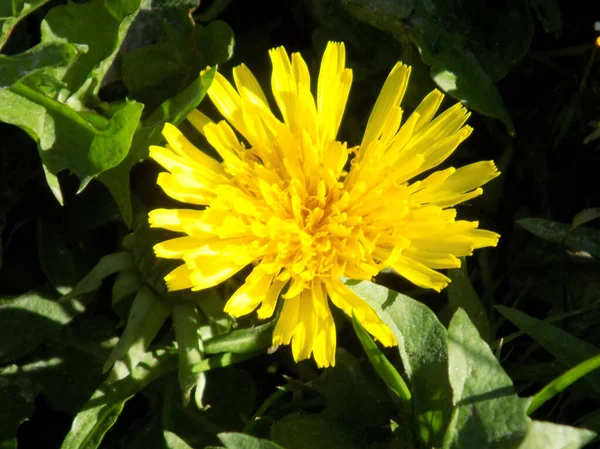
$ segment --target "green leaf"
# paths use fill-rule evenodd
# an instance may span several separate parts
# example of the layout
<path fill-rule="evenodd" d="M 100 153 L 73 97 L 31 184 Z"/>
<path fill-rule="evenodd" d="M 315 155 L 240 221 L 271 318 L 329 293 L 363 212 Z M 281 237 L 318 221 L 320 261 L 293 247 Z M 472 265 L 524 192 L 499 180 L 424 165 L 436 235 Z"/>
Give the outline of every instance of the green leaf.
<path fill-rule="evenodd" d="M 102 257 L 95 267 L 66 295 L 61 300 L 66 300 L 80 296 L 94 291 L 100 287 L 103 280 L 107 277 L 121 271 L 130 270 L 133 266 L 133 259 L 130 253 L 126 252 L 118 252 Z"/>
<path fill-rule="evenodd" d="M 41 43 L 21 54 L 14 56 L 0 55 L 0 88 L 7 88 L 26 76 L 37 72 L 47 67 L 58 66 L 68 66 L 75 58 L 79 54 L 79 50 L 73 45 L 67 43 L 55 42 L 49 43 Z"/>
<path fill-rule="evenodd" d="M 194 449 L 187 444 L 184 440 L 180 438 L 175 434 L 165 429 L 164 433 L 164 437 L 167 449 Z"/>
<path fill-rule="evenodd" d="M 21 83 L 17 83 L 9 89 L 0 89 L 0 103 L 4 105 L 0 110 L 0 121 L 21 127 L 37 141 L 42 162 L 49 172 L 56 174 L 64 169 L 70 169 L 81 178 L 91 178 L 119 164 L 127 154 L 144 105 L 128 102 L 116 109 L 110 121 L 98 115 L 83 115 L 78 113 L 69 106 L 53 99 Z M 94 117 L 94 123 L 88 120 Z"/>
<path fill-rule="evenodd" d="M 569 225 L 549 220 L 534 218 L 518 219 L 516 223 L 537 237 L 545 240 L 564 245 L 575 251 L 584 251 L 596 257 L 600 257 L 600 230 L 579 226 L 574 229 Z"/>
<path fill-rule="evenodd" d="M 0 51 L 4 47 L 16 25 L 27 16 L 51 0 L 24 0 L 12 1 L 6 1 L 0 2 Z"/>
<path fill-rule="evenodd" d="M 555 424 L 549 422 L 533 421 L 524 440 L 517 449 L 577 449 L 582 448 L 596 436 L 596 433 L 586 429 L 580 429 L 564 425 Z"/>
<path fill-rule="evenodd" d="M 583 210 L 575 215 L 573 219 L 571 224 L 570 231 L 571 231 L 590 221 L 600 218 L 600 208 L 589 208 Z"/>
<path fill-rule="evenodd" d="M 176 355 L 162 350 L 158 350 L 151 353 L 146 353 L 144 357 L 131 375 L 120 379 L 114 371 L 93 395 L 80 412 L 76 415 L 70 430 L 60 449 L 94 449 L 98 448 L 105 434 L 114 424 L 122 411 L 126 401 L 153 381 L 177 369 L 177 360 Z"/>
<path fill-rule="evenodd" d="M 525 411 L 526 405 L 516 394 L 511 380 L 502 368 L 489 347 L 480 337 L 478 331 L 471 322 L 466 312 L 459 308 L 453 317 L 448 328 L 449 376 L 453 392 L 453 401 L 455 408 L 452 420 L 444 440 L 444 449 L 457 448 L 481 447 L 494 448 L 516 448 L 526 435 L 529 425 L 529 419 Z"/>
<path fill-rule="evenodd" d="M 205 68 L 226 62 L 232 56 L 233 42 L 233 34 L 231 29 L 225 22 L 215 21 L 204 27 L 198 26 L 190 19 L 188 10 L 178 8 L 166 11 L 162 9 L 153 9 L 150 14 L 145 14 L 143 19 L 149 22 L 144 25 L 147 29 L 155 29 L 154 40 L 156 44 L 135 49 L 123 56 L 123 80 L 128 90 L 129 98 L 143 102 L 151 112 L 164 101 L 176 95 L 197 78 L 199 73 Z M 153 23 L 152 18 L 155 18 L 158 24 Z M 161 39 L 161 34 L 166 36 Z"/>
<path fill-rule="evenodd" d="M 80 109 L 84 103 L 91 106 L 98 102 L 97 95 L 101 82 L 117 54 L 127 32 L 139 10 L 140 0 L 121 0 L 117 2 L 109 0 L 93 0 L 86 3 L 78 4 L 71 2 L 65 5 L 55 7 L 50 10 L 42 24 L 42 41 L 65 41 L 75 44 L 88 46 L 88 51 L 74 62 L 67 70 L 51 73 L 63 83 L 70 94 L 69 104 L 76 109 Z"/>
<path fill-rule="evenodd" d="M 558 38 L 562 33 L 562 14 L 557 0 L 530 0 L 532 6 L 538 18 L 542 24 L 546 32 L 553 32 Z"/>
<path fill-rule="evenodd" d="M 200 325 L 198 312 L 193 304 L 187 303 L 178 303 L 173 306 L 173 322 L 179 353 L 179 370 L 178 372 L 183 404 L 186 405 L 190 402 L 190 395 L 192 388 L 203 383 L 204 379 L 204 372 L 197 373 L 192 371 L 193 366 L 198 363 L 203 359 L 203 346 L 202 342 L 199 338 L 198 329 Z"/>
<path fill-rule="evenodd" d="M 353 314 L 352 320 L 353 326 L 361 344 L 369 360 L 376 371 L 389 388 L 398 396 L 408 413 L 412 412 L 411 394 L 404 380 L 398 372 L 381 351 Z"/>
<path fill-rule="evenodd" d="M 220 433 L 218 436 L 219 440 L 224 444 L 227 449 L 285 449 L 280 446 L 270 441 L 256 438 L 249 435 L 238 433 Z"/>
<path fill-rule="evenodd" d="M 391 2 L 384 0 L 340 0 L 342 5 L 355 16 L 379 29 L 391 32 L 395 38 L 404 43 L 410 40 L 417 46 L 425 63 L 429 65 L 432 78 L 440 88 L 469 108 L 502 121 L 510 134 L 514 136 L 514 127 L 494 81 L 500 80 L 506 75 L 511 64 L 523 57 L 529 47 L 533 31 L 533 25 L 526 2 L 519 0 L 511 0 L 500 5 L 492 1 L 485 1 L 460 5 L 442 0 L 435 0 L 431 2 L 417 2 L 413 1 Z"/>
<path fill-rule="evenodd" d="M 133 218 L 129 185 L 129 175 L 131 168 L 141 160 L 148 156 L 148 149 L 150 145 L 159 144 L 163 139 L 161 135 L 162 128 L 166 122 L 179 125 L 185 118 L 201 101 L 209 88 L 217 69 L 213 68 L 202 73 L 185 89 L 174 97 L 166 101 L 146 120 L 142 124 L 136 131 L 130 149 L 125 158 L 120 164 L 100 175 L 99 179 L 110 191 L 127 225 L 131 225 Z"/>
<path fill-rule="evenodd" d="M 16 437 L 18 427 L 22 422 L 27 420 L 33 413 L 35 405 L 35 394 L 33 386 L 29 379 L 21 374 L 11 375 L 9 373 L 18 371 L 18 367 L 15 364 L 0 371 L 0 448 L 9 447 L 8 441 Z"/>
<path fill-rule="evenodd" d="M 531 317 L 515 309 L 497 305 L 496 309 L 516 326 L 526 333 L 552 354 L 558 360 L 568 367 L 572 367 L 588 359 L 597 355 L 600 351 L 597 347 L 585 341 L 581 340 L 562 330 L 546 322 Z M 585 379 L 589 382 L 596 391 L 600 392 L 600 372 L 593 372 L 586 375 Z"/>
<path fill-rule="evenodd" d="M 528 408 L 527 413 L 531 414 L 546 402 L 557 394 L 560 393 L 587 374 L 599 368 L 600 368 L 600 354 L 575 366 L 548 384 L 535 395 Z"/>
<path fill-rule="evenodd" d="M 370 282 L 359 282 L 348 280 L 346 285 L 377 312 L 380 317 L 390 328 L 396 337 L 401 358 L 411 386 L 414 408 L 414 413 L 419 432 L 426 445 L 440 447 L 444 432 L 449 422 L 452 408 L 451 400 L 452 396 L 447 374 L 447 332 L 432 311 L 423 304 L 406 296 Z"/>
<path fill-rule="evenodd" d="M 225 353 L 204 359 L 192 366 L 192 372 L 197 373 L 203 372 L 226 367 L 227 367 L 250 359 L 262 354 L 255 352 L 248 353 L 242 353 L 238 354 L 232 353 Z"/>
<path fill-rule="evenodd" d="M 209 339 L 204 342 L 204 352 L 207 354 L 216 354 L 226 352 L 241 354 L 251 352 L 257 352 L 262 351 L 271 346 L 272 342 L 272 332 L 276 322 L 272 321 L 269 323 L 246 329 L 237 329 L 227 334 Z"/>
<path fill-rule="evenodd" d="M 118 342 L 105 364 L 105 370 L 110 368 L 114 362 L 122 359 L 130 373 L 133 373 L 139 362 L 146 357 L 146 352 L 152 341 L 156 336 L 169 314 L 170 309 L 163 299 L 150 290 L 147 286 L 142 286 L 138 291 L 131 307 L 129 315 L 125 329 Z"/>
<path fill-rule="evenodd" d="M 463 259 L 461 268 L 448 271 L 448 277 L 452 280 L 447 289 L 450 308 L 454 311 L 461 308 L 468 314 L 471 321 L 476 327 L 480 335 L 487 343 L 491 343 L 493 339 L 492 331 L 487 313 L 470 281 L 467 271 L 466 261 Z"/>

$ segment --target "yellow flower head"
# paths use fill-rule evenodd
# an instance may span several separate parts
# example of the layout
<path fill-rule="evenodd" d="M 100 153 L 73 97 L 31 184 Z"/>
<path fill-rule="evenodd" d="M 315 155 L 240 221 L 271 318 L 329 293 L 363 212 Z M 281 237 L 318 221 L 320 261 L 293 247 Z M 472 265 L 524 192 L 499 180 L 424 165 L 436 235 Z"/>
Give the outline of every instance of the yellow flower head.
<path fill-rule="evenodd" d="M 438 90 L 431 92 L 405 121 L 399 105 L 407 86 L 411 68 L 398 63 L 388 77 L 369 118 L 362 143 L 352 150 L 336 139 L 352 80 L 352 71 L 345 67 L 345 49 L 342 43 L 329 43 L 322 58 L 315 100 L 306 63 L 298 52 L 289 57 L 283 46 L 269 51 L 273 66 L 271 88 L 282 118 L 272 113 L 265 95 L 249 69 L 244 64 L 233 69 L 235 88 L 218 72 L 207 94 L 226 120 L 214 123 L 196 110 L 188 118 L 222 157 L 222 163 L 197 150 L 174 126 L 166 124 L 163 133 L 169 145 L 150 148 L 150 156 L 170 172 L 159 174 L 158 183 L 174 200 L 206 207 L 202 209 L 159 209 L 150 212 L 150 225 L 186 234 L 154 246 L 157 257 L 181 259 L 185 262 L 165 277 L 170 290 L 188 289 L 203 290 L 221 283 L 251 263 L 254 269 L 225 305 L 225 312 L 238 317 L 258 309 L 258 318 L 271 318 L 279 300 L 284 301 L 273 335 L 273 345 L 290 344 L 296 361 L 313 356 L 319 367 L 335 364 L 336 334 L 329 301 L 349 315 L 354 314 L 366 329 L 385 346 L 395 345 L 395 336 L 370 307 L 344 285 L 339 277 L 369 280 L 387 266 L 420 287 L 442 290 L 450 280 L 435 269 L 460 267 L 459 257 L 469 255 L 477 248 L 496 245 L 499 235 L 477 228 L 478 222 L 456 221 L 456 211 L 452 206 L 482 194 L 481 186 L 499 174 L 492 161 L 434 172 L 420 181 L 410 181 L 444 161 L 473 130 L 464 124 L 470 114 L 458 103 L 434 118 L 444 96 Z"/>

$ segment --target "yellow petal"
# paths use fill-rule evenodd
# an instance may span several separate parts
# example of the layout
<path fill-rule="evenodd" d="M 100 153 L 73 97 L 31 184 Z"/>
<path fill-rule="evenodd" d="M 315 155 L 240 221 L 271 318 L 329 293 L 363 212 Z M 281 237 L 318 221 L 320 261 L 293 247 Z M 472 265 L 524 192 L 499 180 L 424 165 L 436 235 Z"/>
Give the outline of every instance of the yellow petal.
<path fill-rule="evenodd" d="M 379 139 L 383 129 L 388 119 L 388 116 L 394 108 L 399 105 L 404 95 L 408 82 L 411 70 L 410 67 L 397 63 L 390 73 L 379 95 L 368 121 L 366 130 L 360 147 L 366 147 L 374 140 Z"/>
<path fill-rule="evenodd" d="M 283 47 L 279 47 L 269 51 L 269 55 L 272 61 L 273 69 L 271 84 L 274 97 L 280 110 L 286 124 L 292 129 L 297 129 L 297 114 L 296 110 L 297 98 L 297 88 L 289 56 Z"/>
<path fill-rule="evenodd" d="M 258 82 L 250 70 L 245 64 L 241 64 L 233 69 L 233 76 L 237 89 L 240 94 L 244 95 L 244 90 L 251 92 L 254 96 L 258 98 L 261 103 L 268 107 L 268 102 L 264 93 Z"/>
<path fill-rule="evenodd" d="M 239 265 L 227 260 L 216 257 L 206 257 L 203 264 L 197 261 L 196 260 L 195 267 L 189 276 L 192 283 L 192 291 L 198 291 L 213 287 L 219 284 L 229 278 L 242 269 L 245 265 Z"/>
<path fill-rule="evenodd" d="M 174 126 L 169 123 L 165 123 L 162 133 L 165 138 L 173 150 L 181 157 L 197 164 L 200 168 L 204 167 L 218 174 L 223 174 L 223 169 L 220 163 L 198 149 Z"/>
<path fill-rule="evenodd" d="M 224 162 L 229 168 L 240 169 L 242 164 L 241 155 L 245 151 L 239 142 L 233 131 L 225 121 L 222 121 L 217 124 L 207 124 L 204 128 L 205 135 L 208 141 L 223 159 Z"/>
<path fill-rule="evenodd" d="M 289 344 L 296 328 L 298 320 L 300 303 L 300 295 L 285 299 L 281 312 L 273 333 L 273 345 L 285 345 Z"/>
<path fill-rule="evenodd" d="M 191 111 L 186 118 L 198 132 L 204 135 L 204 131 L 203 130 L 206 125 L 210 123 L 213 123 L 211 119 L 197 109 Z"/>
<path fill-rule="evenodd" d="M 204 189 L 194 188 L 190 188 L 190 186 L 181 183 L 179 178 L 166 172 L 158 174 L 157 184 L 172 198 L 179 201 L 200 205 L 208 205 L 215 197 L 214 193 Z"/>
<path fill-rule="evenodd" d="M 440 91 L 436 89 L 426 96 L 412 114 L 418 116 L 418 119 L 414 127 L 414 132 L 418 132 L 427 124 L 432 120 L 440 106 L 444 96 Z"/>
<path fill-rule="evenodd" d="M 354 315 L 368 332 L 380 341 L 384 346 L 392 346 L 397 344 L 395 336 L 389 328 L 378 316 L 372 308 L 353 292 L 344 285 L 338 279 L 331 280 L 325 284 L 330 298 L 335 305 L 342 310 L 349 316 Z"/>
<path fill-rule="evenodd" d="M 352 71 L 345 68 L 345 48 L 343 43 L 329 42 L 323 55 L 319 75 L 317 91 L 317 106 L 319 121 L 321 128 L 323 143 L 333 141 L 336 137 L 347 101 L 352 81 Z"/>
<path fill-rule="evenodd" d="M 412 247 L 402 249 L 402 255 L 408 258 L 418 262 L 430 268 L 436 269 L 459 268 L 461 265 L 460 259 L 453 254 L 447 253 L 427 251 Z"/>
<path fill-rule="evenodd" d="M 258 265 L 247 278 L 245 283 L 235 292 L 227 302 L 224 308 L 225 313 L 238 317 L 248 314 L 255 310 L 261 302 L 265 301 L 267 295 L 274 277 L 273 274 L 264 273 Z"/>
<path fill-rule="evenodd" d="M 164 241 L 155 245 L 153 248 L 156 255 L 158 257 L 173 259 L 182 258 L 185 253 L 192 250 L 205 243 L 204 241 L 188 236 L 181 237 Z"/>
<path fill-rule="evenodd" d="M 241 133 L 246 137 L 247 131 L 243 120 L 242 103 L 240 96 L 226 79 L 224 76 L 217 72 L 208 91 L 208 95 L 215 106 L 224 117 Z"/>
<path fill-rule="evenodd" d="M 190 221 L 192 222 L 202 219 L 203 211 L 192 210 L 188 209 L 156 209 L 149 212 L 149 222 L 151 227 L 158 228 L 162 228 L 177 232 L 185 232 L 185 223 Z"/>
<path fill-rule="evenodd" d="M 395 270 L 402 276 L 419 287 L 433 289 L 439 292 L 448 285 L 450 279 L 438 272 L 429 268 L 423 264 L 406 257 L 399 256 L 391 267 Z"/>
<path fill-rule="evenodd" d="M 165 280 L 167 287 L 169 291 L 175 291 L 184 289 L 188 289 L 193 287 L 193 283 L 190 277 L 192 273 L 187 266 L 184 264 L 178 267 L 165 276 Z"/>
<path fill-rule="evenodd" d="M 310 290 L 307 289 L 302 292 L 300 296 L 298 316 L 296 327 L 291 342 L 294 360 L 298 361 L 309 358 L 312 352 L 315 333 L 318 318 L 314 310 Z"/>
<path fill-rule="evenodd" d="M 273 314 L 279 298 L 281 291 L 287 282 L 277 281 L 276 279 L 271 285 L 262 303 L 261 307 L 257 310 L 257 315 L 259 319 L 265 319 L 270 318 Z"/>

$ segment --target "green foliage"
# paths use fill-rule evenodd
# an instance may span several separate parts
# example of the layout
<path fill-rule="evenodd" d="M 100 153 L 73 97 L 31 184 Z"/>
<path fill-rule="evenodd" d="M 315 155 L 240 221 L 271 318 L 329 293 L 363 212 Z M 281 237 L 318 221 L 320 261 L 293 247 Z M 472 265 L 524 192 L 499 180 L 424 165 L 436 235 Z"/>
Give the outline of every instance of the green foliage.
<path fill-rule="evenodd" d="M 587 185 L 598 173 L 598 99 L 600 72 L 592 34 L 592 7 L 544 0 L 498 2 L 323 0 L 257 3 L 226 0 L 94 0 L 86 1 L 0 0 L 0 448 L 31 447 L 157 449 L 403 449 L 426 448 L 578 449 L 597 442 L 600 430 L 599 309 L 600 212 L 596 190 Z M 166 198 L 156 185 L 157 165 L 146 161 L 149 145 L 161 144 L 165 122 L 181 126 L 196 145 L 207 149 L 206 140 L 185 119 L 197 106 L 213 120 L 222 120 L 204 99 L 218 69 L 229 77 L 231 58 L 252 68 L 272 105 L 268 49 L 284 44 L 289 52 L 301 51 L 314 77 L 326 41 L 344 41 L 354 81 L 338 138 L 356 146 L 382 82 L 398 59 L 412 66 L 411 80 L 403 106 L 406 115 L 436 86 L 474 112 L 469 121 L 476 131 L 449 161 L 455 166 L 493 158 L 504 175 L 486 188 L 484 196 L 459 207 L 459 215 L 503 234 L 497 249 L 481 251 L 447 274 L 452 282 L 441 296 L 409 287 L 392 272 L 383 272 L 371 282 L 344 281 L 387 322 L 398 341 L 398 348 L 382 348 L 354 318 L 335 312 L 337 347 L 336 366 L 319 371 L 311 361 L 293 363 L 288 346 L 272 347 L 272 336 L 279 310 L 266 322 L 251 314 L 235 321 L 222 311 L 225 302 L 244 280 L 247 269 L 213 289 L 197 292 L 167 292 L 163 278 L 178 262 L 154 257 L 153 245 L 178 235 L 147 228 L 147 210 L 183 206 Z"/>
<path fill-rule="evenodd" d="M 576 223 L 577 227 L 548 220 L 531 218 L 518 220 L 517 223 L 521 226 L 538 237 L 555 243 L 562 244 L 575 251 L 584 251 L 596 257 L 600 257 L 600 231 L 593 229 L 580 226 Z"/>
<path fill-rule="evenodd" d="M 485 342 L 481 339 L 477 330 L 464 310 L 458 310 L 451 320 L 448 330 L 449 379 L 453 392 L 454 413 L 444 440 L 444 448 L 484 447 L 497 448 L 518 447 L 528 431 L 529 423 L 526 412 L 526 403 L 515 394 L 512 382 Z"/>
<path fill-rule="evenodd" d="M 446 330 L 431 310 L 421 303 L 409 297 L 372 283 L 348 281 L 349 287 L 375 310 L 396 336 L 399 351 L 406 374 L 412 385 L 412 390 L 414 417 L 418 432 L 426 445 L 441 446 L 444 432 L 451 417 L 451 391 L 447 375 L 447 334 Z"/>
<path fill-rule="evenodd" d="M 496 306 L 499 312 L 501 313 L 518 327 L 537 341 L 543 347 L 550 352 L 556 359 L 564 364 L 568 367 L 572 367 L 598 354 L 600 351 L 596 346 L 585 341 L 577 338 L 562 330 L 549 324 L 531 317 L 517 310 L 501 306 Z M 597 392 L 600 392 L 600 373 L 589 373 L 586 378 Z"/>
<path fill-rule="evenodd" d="M 461 6 L 443 0 L 431 2 L 411 1 L 401 2 L 353 0 L 340 0 L 342 5 L 356 17 L 382 30 L 390 32 L 396 39 L 405 42 L 410 41 L 416 45 L 424 62 L 430 67 L 430 76 L 440 88 L 472 109 L 502 121 L 511 135 L 515 133 L 512 121 L 494 82 L 500 80 L 507 74 L 509 66 L 523 57 L 530 44 L 533 28 L 527 5 L 523 0 L 511 1 L 500 6 L 493 1 Z"/>

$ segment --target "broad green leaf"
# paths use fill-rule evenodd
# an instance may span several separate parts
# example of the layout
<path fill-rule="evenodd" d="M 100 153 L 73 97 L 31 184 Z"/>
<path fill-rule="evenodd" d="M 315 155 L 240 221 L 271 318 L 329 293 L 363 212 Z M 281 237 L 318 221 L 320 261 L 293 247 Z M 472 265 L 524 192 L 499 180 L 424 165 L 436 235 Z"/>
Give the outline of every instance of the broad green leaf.
<path fill-rule="evenodd" d="M 348 280 L 346 285 L 377 312 L 380 317 L 390 328 L 396 337 L 400 354 L 411 388 L 414 407 L 414 414 L 421 437 L 428 446 L 441 446 L 443 435 L 449 421 L 452 408 L 452 395 L 447 374 L 447 332 L 432 311 L 423 304 L 406 296 L 370 282 L 359 282 Z"/>
<path fill-rule="evenodd" d="M 239 433 L 220 433 L 218 436 L 219 440 L 224 444 L 227 449 L 285 449 L 280 446 L 270 441 L 256 438 L 252 436 Z"/>
<path fill-rule="evenodd" d="M 453 392 L 453 401 L 455 408 L 451 422 L 444 440 L 444 449 L 457 448 L 516 448 L 526 435 L 529 425 L 529 419 L 525 411 L 526 405 L 515 393 L 511 379 L 504 371 L 489 347 L 482 339 L 465 311 L 459 309 L 452 318 L 448 330 L 448 369 L 450 382 Z"/>
<path fill-rule="evenodd" d="M 385 356 L 374 342 L 366 330 L 362 326 L 354 315 L 352 319 L 353 326 L 366 354 L 375 370 L 386 384 L 400 399 L 408 413 L 412 412 L 411 394 L 404 380 L 398 372 Z"/>
<path fill-rule="evenodd" d="M 175 434 L 165 429 L 164 433 L 164 437 L 167 449 L 194 449 L 187 444 L 184 440 L 180 438 Z"/>
<path fill-rule="evenodd" d="M 192 367 L 203 359 L 203 344 L 198 335 L 198 329 L 200 325 L 199 316 L 195 306 L 190 303 L 178 303 L 173 306 L 173 324 L 179 352 L 179 371 L 178 371 L 180 387 L 182 395 L 182 401 L 185 406 L 189 403 L 191 390 L 195 387 L 200 384 L 199 389 L 204 382 L 204 372 L 193 372 Z"/>
<path fill-rule="evenodd" d="M 93 395 L 80 412 L 76 415 L 70 430 L 60 449 L 95 449 L 99 447 L 105 434 L 114 424 L 122 411 L 126 401 L 138 392 L 157 379 L 177 369 L 177 359 L 175 354 L 161 350 L 150 353 L 146 353 L 144 358 L 130 376 L 116 380 L 117 375 L 113 372 Z"/>
<path fill-rule="evenodd" d="M 216 354 L 226 352 L 242 354 L 249 352 L 256 352 L 267 349 L 272 343 L 272 332 L 275 324 L 274 320 L 269 323 L 246 329 L 241 329 L 235 330 L 227 334 L 209 339 L 204 342 L 204 352 L 207 354 Z"/>
<path fill-rule="evenodd" d="M 200 103 L 207 91 L 217 70 L 213 68 L 203 72 L 186 88 L 174 97 L 164 102 L 148 119 L 144 120 L 133 137 L 130 150 L 120 164 L 100 175 L 99 180 L 108 187 L 127 225 L 131 225 L 133 218 L 129 185 L 129 175 L 131 168 L 141 160 L 148 156 L 148 146 L 158 144 L 163 140 L 161 133 L 162 129 L 166 121 L 178 126 L 194 108 Z"/>
<path fill-rule="evenodd" d="M 142 286 L 138 291 L 131 307 L 129 315 L 125 329 L 118 342 L 105 364 L 105 369 L 109 369 L 114 362 L 122 360 L 125 364 L 129 372 L 133 373 L 139 362 L 146 357 L 146 352 L 152 341 L 155 337 L 170 313 L 170 309 L 163 299 L 157 295 L 146 286 Z"/>
<path fill-rule="evenodd" d="M 67 43 L 53 42 L 49 43 L 41 43 L 23 53 L 13 56 L 0 55 L 0 89 L 11 87 L 15 83 L 26 76 L 37 72 L 47 67 L 58 66 L 68 66 L 80 52 L 75 46 Z"/>
<path fill-rule="evenodd" d="M 80 57 L 67 70 L 51 73 L 64 84 L 69 93 L 69 104 L 77 110 L 81 109 L 83 105 L 92 106 L 100 101 L 96 98 L 101 82 L 117 54 L 127 32 L 139 10 L 140 0 L 121 0 L 117 2 L 109 0 L 94 0 L 81 4 L 71 2 L 51 9 L 42 24 L 42 41 L 65 40 L 73 44 L 87 45 L 88 51 Z"/>
<path fill-rule="evenodd" d="M 19 373 L 17 365 L 13 365 L 0 370 L 0 447 L 10 447 L 8 442 L 17 436 L 17 429 L 20 424 L 31 416 L 34 410 L 35 393 L 34 388 L 30 380 L 25 376 Z"/>
<path fill-rule="evenodd" d="M 600 368 L 600 354 L 575 366 L 548 384 L 535 395 L 528 408 L 527 413 L 531 414 L 546 402 L 557 394 L 560 393 L 587 374 L 599 368 Z"/>
<path fill-rule="evenodd" d="M 564 331 L 546 322 L 531 317 L 524 313 L 514 309 L 497 305 L 496 309 L 516 326 L 526 333 L 552 354 L 558 360 L 568 367 L 572 367 L 584 361 L 597 355 L 600 351 L 597 347 L 583 340 L 579 339 Z M 597 392 L 600 392 L 600 372 L 595 371 L 586 375 L 585 378 Z"/>
<path fill-rule="evenodd" d="M 168 15 L 164 9 L 152 9 L 150 13 L 144 15 L 145 27 L 149 29 L 156 29 L 153 41 L 159 43 L 138 48 L 123 55 L 123 80 L 128 90 L 129 98 L 145 103 L 149 113 L 167 99 L 176 95 L 197 78 L 199 73 L 205 68 L 226 62 L 232 56 L 233 42 L 233 34 L 231 29 L 225 22 L 215 21 L 203 27 L 197 25 L 189 18 L 189 11 L 182 8 L 170 8 Z"/>
<path fill-rule="evenodd" d="M 491 343 L 493 339 L 492 331 L 487 313 L 470 281 L 466 266 L 466 261 L 463 259 L 461 268 L 448 271 L 448 277 L 452 280 L 447 289 L 450 308 L 454 311 L 461 308 L 468 314 L 471 321 L 476 327 L 480 335 L 487 343 Z"/>
<path fill-rule="evenodd" d="M 581 226 L 574 229 L 569 225 L 549 220 L 533 218 L 517 219 L 516 223 L 539 238 L 560 244 L 563 244 L 569 248 L 576 251 L 584 251 L 596 257 L 600 257 L 600 230 Z"/>
<path fill-rule="evenodd" d="M 39 151 L 43 164 L 53 175 L 65 169 L 73 171 L 82 179 L 93 177 L 119 164 L 127 154 L 143 108 L 142 104 L 130 102 L 125 103 L 117 109 L 109 120 L 97 115 L 82 115 L 67 105 L 51 98 L 20 82 L 7 89 L 0 89 L 0 104 L 4 104 L 0 111 L 0 121 L 21 127 L 38 143 Z M 94 122 L 88 121 L 93 118 Z"/>
<path fill-rule="evenodd" d="M 513 0 L 503 3 L 501 7 L 493 1 L 483 1 L 476 4 L 460 5 L 442 0 L 430 2 L 416 2 L 411 0 L 399 2 L 359 0 L 340 0 L 342 5 L 358 18 L 382 30 L 391 32 L 395 38 L 404 43 L 410 40 L 417 46 L 425 63 L 429 65 L 432 78 L 440 88 L 469 108 L 502 121 L 510 134 L 514 136 L 514 127 L 495 83 L 506 75 L 511 64 L 523 57 L 529 47 L 533 30 L 533 23 L 526 3 L 521 0 Z"/>
<path fill-rule="evenodd" d="M 582 429 L 548 422 L 537 421 L 533 421 L 524 440 L 517 449 L 577 449 L 582 448 L 596 436 L 596 433 L 586 429 Z"/>
<path fill-rule="evenodd" d="M 562 32 L 562 16 L 558 0 L 529 0 L 538 18 L 542 24 L 546 32 L 553 32 L 558 37 Z"/>
<path fill-rule="evenodd" d="M 4 47 L 16 25 L 27 16 L 51 0 L 5 0 L 0 3 L 0 51 Z"/>

